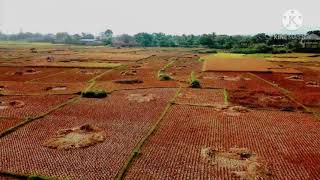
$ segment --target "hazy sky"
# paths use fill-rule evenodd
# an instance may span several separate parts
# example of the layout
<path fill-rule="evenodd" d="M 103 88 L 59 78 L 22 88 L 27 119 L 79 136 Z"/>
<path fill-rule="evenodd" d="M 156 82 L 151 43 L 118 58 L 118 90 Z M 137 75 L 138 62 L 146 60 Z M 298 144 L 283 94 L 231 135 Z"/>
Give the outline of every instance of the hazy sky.
<path fill-rule="evenodd" d="M 17 33 L 21 28 L 25 32 L 38 32 L 45 33 L 68 32 L 72 33 L 87 32 L 97 33 L 109 28 L 113 30 L 115 34 L 127 33 L 132 34 L 139 32 L 161 32 L 173 34 L 198 34 L 202 33 L 215 32 L 219 34 L 253 34 L 259 32 L 276 33 L 283 32 L 283 28 L 281 19 L 284 12 L 289 9 L 296 9 L 302 13 L 304 20 L 303 26 L 300 30 L 312 29 L 320 27 L 320 21 L 319 0 L 218 0 L 110 0 L 0 0 L 0 30 L 4 32 Z"/>

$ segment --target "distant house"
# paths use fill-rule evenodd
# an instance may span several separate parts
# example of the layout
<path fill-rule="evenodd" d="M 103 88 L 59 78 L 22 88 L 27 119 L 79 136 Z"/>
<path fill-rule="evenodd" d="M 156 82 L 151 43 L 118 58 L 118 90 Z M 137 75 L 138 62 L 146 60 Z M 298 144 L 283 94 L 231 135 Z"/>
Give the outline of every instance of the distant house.
<path fill-rule="evenodd" d="M 309 48 L 307 49 L 314 48 L 320 48 L 320 36 L 319 36 L 315 34 L 310 34 L 306 36 L 301 39 L 301 42 L 300 42 L 303 48 Z"/>
<path fill-rule="evenodd" d="M 103 45 L 104 43 L 102 41 L 95 39 L 80 39 L 80 43 L 84 45 Z"/>

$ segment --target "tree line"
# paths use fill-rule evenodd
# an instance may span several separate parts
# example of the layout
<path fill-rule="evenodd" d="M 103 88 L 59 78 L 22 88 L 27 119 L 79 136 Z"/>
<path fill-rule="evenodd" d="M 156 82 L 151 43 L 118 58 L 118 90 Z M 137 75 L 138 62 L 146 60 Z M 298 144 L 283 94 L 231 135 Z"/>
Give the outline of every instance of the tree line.
<path fill-rule="evenodd" d="M 70 34 L 65 32 L 61 32 L 54 34 L 50 34 L 30 33 L 30 32 L 14 34 L 5 34 L 0 32 L 0 40 L 20 41 L 43 42 L 70 44 L 83 44 L 85 40 L 93 40 L 105 45 L 120 47 L 204 47 L 216 49 L 222 49 L 237 53 L 270 53 L 268 52 L 277 53 L 287 53 L 293 51 L 298 51 L 302 49 L 301 44 L 301 39 L 307 35 L 314 34 L 320 36 L 320 30 L 310 31 L 306 34 L 296 35 L 284 35 L 282 34 L 268 35 L 264 33 L 259 33 L 255 35 L 217 35 L 216 33 L 212 33 L 197 35 L 170 35 L 162 33 L 147 33 L 143 32 L 132 35 L 125 34 L 114 36 L 112 30 L 109 29 L 104 32 L 101 32 L 97 37 L 90 33 Z M 313 51 L 320 51 L 316 47 Z"/>

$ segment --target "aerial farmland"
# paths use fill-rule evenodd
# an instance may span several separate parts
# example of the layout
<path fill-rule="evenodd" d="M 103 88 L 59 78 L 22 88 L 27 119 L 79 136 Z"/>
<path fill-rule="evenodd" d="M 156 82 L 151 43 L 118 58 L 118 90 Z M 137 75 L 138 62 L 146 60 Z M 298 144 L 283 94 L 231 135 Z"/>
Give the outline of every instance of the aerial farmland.
<path fill-rule="evenodd" d="M 311 179 L 318 179 L 320 175 L 320 56 L 308 53 L 267 54 L 263 55 L 247 54 L 236 54 L 221 52 L 213 53 L 205 48 L 120 48 L 100 46 L 56 45 L 45 43 L 7 43 L 0 46 L 0 179 L 26 179 L 30 178 L 51 179 Z"/>

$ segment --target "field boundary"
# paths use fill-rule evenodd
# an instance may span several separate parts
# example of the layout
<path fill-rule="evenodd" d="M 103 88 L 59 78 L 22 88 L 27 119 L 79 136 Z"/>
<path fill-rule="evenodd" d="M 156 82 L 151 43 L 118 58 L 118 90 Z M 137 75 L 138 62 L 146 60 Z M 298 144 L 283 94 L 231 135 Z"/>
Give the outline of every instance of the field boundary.
<path fill-rule="evenodd" d="M 159 126 L 159 125 L 167 113 L 170 108 L 174 103 L 175 100 L 178 96 L 181 90 L 179 87 L 173 98 L 169 102 L 162 113 L 158 119 L 151 127 L 148 132 L 138 143 L 135 147 L 132 152 L 129 156 L 123 167 L 121 168 L 117 174 L 115 179 L 118 180 L 122 180 L 127 171 L 130 167 L 135 157 L 140 153 L 141 149 L 151 135 L 155 133 L 155 132 Z"/>
<path fill-rule="evenodd" d="M 229 95 L 227 89 L 223 89 L 224 97 L 224 101 L 225 105 L 229 105 L 229 101 L 228 101 L 229 99 Z"/>

